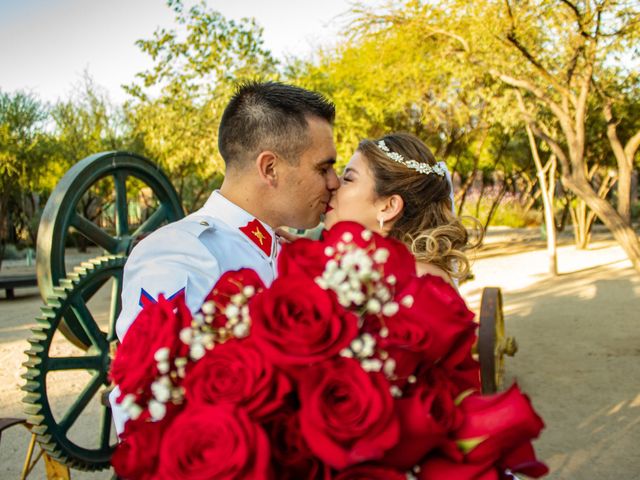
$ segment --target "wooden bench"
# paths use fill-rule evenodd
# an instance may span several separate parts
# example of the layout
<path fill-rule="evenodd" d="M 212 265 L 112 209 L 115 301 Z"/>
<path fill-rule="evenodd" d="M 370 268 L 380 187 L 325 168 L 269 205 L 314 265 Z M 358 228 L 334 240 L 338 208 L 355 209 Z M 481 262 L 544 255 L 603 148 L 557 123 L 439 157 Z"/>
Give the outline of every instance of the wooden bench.
<path fill-rule="evenodd" d="M 28 274 L 24 275 L 0 276 L 0 288 L 5 290 L 7 299 L 15 299 L 14 290 L 16 288 L 37 286 L 37 278 L 35 274 Z"/>

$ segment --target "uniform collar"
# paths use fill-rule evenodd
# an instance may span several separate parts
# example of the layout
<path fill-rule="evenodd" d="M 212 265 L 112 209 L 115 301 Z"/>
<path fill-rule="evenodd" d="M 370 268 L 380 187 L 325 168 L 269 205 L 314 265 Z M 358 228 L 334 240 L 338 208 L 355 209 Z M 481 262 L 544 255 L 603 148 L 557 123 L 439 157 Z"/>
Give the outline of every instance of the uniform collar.
<path fill-rule="evenodd" d="M 216 189 L 210 196 L 203 207 L 201 208 L 200 213 L 221 220 L 232 229 L 238 232 L 265 257 L 275 259 L 278 249 L 278 243 L 277 238 L 273 229 L 226 198 Z"/>

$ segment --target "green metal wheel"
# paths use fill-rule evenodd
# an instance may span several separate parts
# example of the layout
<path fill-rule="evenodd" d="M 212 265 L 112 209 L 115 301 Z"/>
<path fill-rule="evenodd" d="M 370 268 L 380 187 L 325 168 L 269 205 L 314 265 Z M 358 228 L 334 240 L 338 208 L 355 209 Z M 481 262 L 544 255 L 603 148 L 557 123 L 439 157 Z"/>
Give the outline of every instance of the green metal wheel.
<path fill-rule="evenodd" d="M 97 292 L 99 287 L 112 280 L 115 285 L 122 283 L 122 272 L 126 258 L 122 256 L 103 256 L 82 264 L 64 279 L 48 298 L 29 340 L 30 347 L 26 352 L 28 358 L 24 365 L 27 369 L 23 389 L 26 393 L 23 401 L 27 420 L 43 449 L 53 458 L 70 467 L 82 470 L 98 470 L 110 467 L 110 460 L 116 441 L 112 426 L 111 409 L 99 400 L 110 384 L 108 376 L 112 353 L 116 344 L 115 322 L 119 311 L 119 301 L 113 300 L 105 321 L 97 322 L 87 306 L 87 292 Z M 68 345 L 76 351 L 60 355 L 59 346 L 52 342 L 64 319 L 74 318 L 91 344 L 85 351 Z M 78 397 L 68 398 L 64 397 L 69 381 L 80 390 Z M 60 390 L 60 374 L 69 374 L 65 389 Z"/>
<path fill-rule="evenodd" d="M 103 152 L 88 157 L 75 164 L 62 178 L 51 195 L 45 207 L 38 230 L 37 257 L 36 263 L 39 289 L 44 300 L 53 293 L 60 281 L 66 276 L 65 251 L 70 234 L 79 235 L 102 249 L 105 254 L 127 254 L 137 238 L 153 231 L 163 224 L 183 218 L 184 214 L 179 197 L 168 178 L 156 164 L 141 156 L 126 152 Z M 111 225 L 106 226 L 98 221 L 92 221 L 82 211 L 81 204 L 96 185 L 103 189 L 95 198 L 109 198 L 109 205 Z M 154 198 L 154 208 L 152 213 L 133 229 L 130 222 L 129 210 L 132 203 L 127 188 L 136 185 L 139 192 L 144 190 L 146 197 Z M 76 346 L 87 348 L 91 345 L 90 339 L 76 318 L 70 316 L 64 318 L 59 330 Z M 90 298 L 92 292 L 86 292 Z"/>

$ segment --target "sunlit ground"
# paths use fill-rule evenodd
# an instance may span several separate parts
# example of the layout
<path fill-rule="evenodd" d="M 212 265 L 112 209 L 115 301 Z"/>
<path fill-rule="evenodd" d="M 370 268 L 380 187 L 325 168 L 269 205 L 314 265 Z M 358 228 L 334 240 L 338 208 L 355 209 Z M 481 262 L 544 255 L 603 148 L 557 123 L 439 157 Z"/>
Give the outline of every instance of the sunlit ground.
<path fill-rule="evenodd" d="M 635 478 L 640 470 L 640 458 L 637 454 L 640 422 L 640 378 L 637 373 L 640 359 L 640 276 L 632 270 L 622 250 L 610 241 L 595 242 L 588 251 L 578 251 L 572 246 L 561 247 L 558 252 L 560 276 L 551 279 L 547 273 L 547 256 L 544 250 L 478 260 L 472 268 L 477 279 L 462 286 L 462 292 L 474 308 L 478 308 L 481 289 L 485 286 L 499 286 L 503 289 L 507 334 L 517 337 L 519 350 L 515 357 L 506 360 L 507 384 L 515 379 L 530 396 L 534 405 L 548 425 L 535 445 L 540 457 L 549 464 L 554 479 L 608 479 Z"/>

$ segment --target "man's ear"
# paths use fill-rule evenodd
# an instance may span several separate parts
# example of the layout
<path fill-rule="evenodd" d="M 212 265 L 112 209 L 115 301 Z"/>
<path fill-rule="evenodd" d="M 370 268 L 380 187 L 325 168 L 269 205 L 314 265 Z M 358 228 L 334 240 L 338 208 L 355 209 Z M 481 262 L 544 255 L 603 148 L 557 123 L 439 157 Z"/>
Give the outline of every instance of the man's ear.
<path fill-rule="evenodd" d="M 403 210 L 404 206 L 404 202 L 401 196 L 397 194 L 393 194 L 385 199 L 381 209 L 381 215 L 385 222 L 395 221 L 399 218 Z"/>
<path fill-rule="evenodd" d="M 262 151 L 256 158 L 255 163 L 260 179 L 272 186 L 276 186 L 278 178 L 277 175 L 278 157 L 273 151 Z"/>

